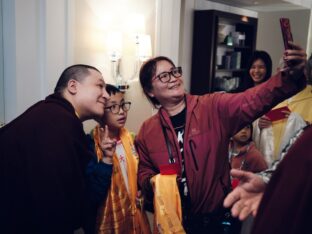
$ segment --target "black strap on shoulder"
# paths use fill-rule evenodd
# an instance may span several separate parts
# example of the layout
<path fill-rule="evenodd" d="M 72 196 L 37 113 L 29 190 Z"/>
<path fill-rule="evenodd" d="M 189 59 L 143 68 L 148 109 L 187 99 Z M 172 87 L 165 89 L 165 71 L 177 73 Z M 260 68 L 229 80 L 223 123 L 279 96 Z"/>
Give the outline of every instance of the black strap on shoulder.
<path fill-rule="evenodd" d="M 162 124 L 162 130 L 164 135 L 167 148 L 169 156 L 169 164 L 171 164 L 175 163 L 175 160 L 172 154 L 172 151 L 168 136 L 166 130 L 164 126 Z"/>

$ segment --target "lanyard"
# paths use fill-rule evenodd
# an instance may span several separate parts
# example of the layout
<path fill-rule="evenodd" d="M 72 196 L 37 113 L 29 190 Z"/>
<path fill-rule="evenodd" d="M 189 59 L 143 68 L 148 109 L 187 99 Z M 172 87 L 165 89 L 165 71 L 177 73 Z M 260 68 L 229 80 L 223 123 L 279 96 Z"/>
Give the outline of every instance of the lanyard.
<path fill-rule="evenodd" d="M 169 138 L 166 131 L 165 127 L 162 124 L 162 130 L 164 135 L 167 148 L 169 157 L 169 164 L 171 164 L 175 163 L 175 160 L 172 154 L 172 150 L 169 140 Z"/>

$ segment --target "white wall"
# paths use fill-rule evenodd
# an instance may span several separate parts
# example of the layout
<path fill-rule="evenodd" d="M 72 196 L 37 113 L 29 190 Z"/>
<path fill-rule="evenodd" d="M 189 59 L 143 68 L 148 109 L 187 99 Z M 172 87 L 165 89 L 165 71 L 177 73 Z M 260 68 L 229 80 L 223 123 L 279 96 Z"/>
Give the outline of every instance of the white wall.
<path fill-rule="evenodd" d="M 165 55 L 170 57 L 178 63 L 179 50 L 180 14 L 180 0 L 117 0 L 113 1 L 107 0 L 56 0 L 52 1 L 46 0 L 3 0 L 3 4 L 4 66 L 4 85 L 5 121 L 9 122 L 23 112 L 30 106 L 52 92 L 59 76 L 63 69 L 72 64 L 80 62 L 94 65 L 100 68 L 108 82 L 112 82 L 109 69 L 110 65 L 102 48 L 97 45 L 101 38 L 101 33 L 98 27 L 99 17 L 107 15 L 107 4 L 114 4 L 115 8 L 110 8 L 110 13 L 123 20 L 127 20 L 126 12 L 144 13 L 146 17 L 146 32 L 152 36 L 154 55 Z M 127 94 L 134 104 L 131 111 L 136 114 L 130 117 L 128 122 L 130 130 L 137 131 L 141 122 L 152 114 L 152 108 L 142 96 L 138 83 L 134 83 Z M 103 12 L 98 12 L 100 2 Z M 130 118 L 136 119 L 132 124 Z"/>
<path fill-rule="evenodd" d="M 134 41 L 131 41 L 131 34 L 138 32 L 151 35 L 153 47 L 153 56 L 164 55 L 169 57 L 178 63 L 179 47 L 180 15 L 180 0 L 117 0 L 113 1 L 107 0 L 76 0 L 74 8 L 74 23 L 75 21 L 74 32 L 75 36 L 74 41 L 75 48 L 74 53 L 74 59 L 75 63 L 89 63 L 99 68 L 102 72 L 107 83 L 116 83 L 111 75 L 111 63 L 108 55 L 109 45 L 105 44 L 105 35 L 114 30 L 122 32 L 123 38 L 123 52 L 121 60 L 121 65 L 128 63 L 134 62 L 136 58 L 133 49 Z M 134 70 L 134 66 L 129 66 L 121 70 L 123 76 L 130 84 L 130 88 L 126 93 L 126 98 L 132 102 L 126 126 L 131 131 L 138 132 L 140 126 L 143 121 L 152 115 L 153 111 L 151 106 L 144 96 L 138 81 L 138 72 L 132 81 L 127 80 L 132 76 Z M 130 22 L 133 14 L 141 16 L 144 22 L 137 22 L 138 25 L 125 24 Z M 95 121 L 87 121 L 84 126 L 87 132 L 95 125 Z M 142 25 L 138 28 L 141 23 Z"/>
<path fill-rule="evenodd" d="M 290 19 L 292 33 L 295 42 L 300 45 L 305 49 L 307 48 L 307 37 L 309 29 L 310 17 L 310 10 L 296 10 L 292 11 L 272 12 L 259 12 L 258 24 L 257 43 L 256 49 L 261 50 L 265 50 L 271 55 L 273 63 L 273 67 L 272 71 L 276 71 L 279 61 L 282 56 L 284 49 L 282 36 L 279 23 L 279 17 L 285 17 Z"/>
<path fill-rule="evenodd" d="M 3 25 L 4 63 L 4 85 L 5 107 L 5 121 L 9 122 L 23 112 L 30 106 L 50 93 L 53 89 L 60 73 L 69 63 L 67 53 L 67 32 L 66 28 L 67 16 L 67 1 L 59 0 L 52 1 L 20 0 L 3 0 Z"/>

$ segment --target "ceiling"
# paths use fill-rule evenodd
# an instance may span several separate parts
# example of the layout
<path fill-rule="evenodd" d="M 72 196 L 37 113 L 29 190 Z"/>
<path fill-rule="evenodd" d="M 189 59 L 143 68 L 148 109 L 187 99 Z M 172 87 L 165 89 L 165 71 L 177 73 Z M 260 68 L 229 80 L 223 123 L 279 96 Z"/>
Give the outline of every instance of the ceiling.
<path fill-rule="evenodd" d="M 210 1 L 224 4 L 241 8 L 243 8 L 255 11 L 281 11 L 288 10 L 307 9 L 302 6 L 296 5 L 286 1 L 280 0 L 208 0 Z"/>

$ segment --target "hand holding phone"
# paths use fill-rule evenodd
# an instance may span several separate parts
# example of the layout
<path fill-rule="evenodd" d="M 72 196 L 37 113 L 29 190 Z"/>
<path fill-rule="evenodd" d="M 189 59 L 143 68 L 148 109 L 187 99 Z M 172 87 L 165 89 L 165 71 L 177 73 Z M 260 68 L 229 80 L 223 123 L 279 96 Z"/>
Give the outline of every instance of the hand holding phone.
<path fill-rule="evenodd" d="M 285 50 L 290 49 L 292 49 L 292 46 L 288 43 L 289 41 L 293 42 L 293 37 L 291 31 L 290 24 L 290 20 L 287 18 L 280 18 L 280 25 L 282 33 L 283 39 Z"/>

